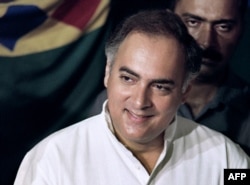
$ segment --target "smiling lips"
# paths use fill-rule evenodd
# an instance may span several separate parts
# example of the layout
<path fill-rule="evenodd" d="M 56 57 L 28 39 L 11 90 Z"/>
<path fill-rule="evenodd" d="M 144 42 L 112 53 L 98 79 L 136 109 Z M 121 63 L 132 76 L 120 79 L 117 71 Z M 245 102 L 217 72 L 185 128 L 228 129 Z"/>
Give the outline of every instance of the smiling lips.
<path fill-rule="evenodd" d="M 130 120 L 132 120 L 134 122 L 138 123 L 142 123 L 146 121 L 154 115 L 150 115 L 144 114 L 145 115 L 141 114 L 137 114 L 127 109 L 126 108 L 126 112 Z"/>

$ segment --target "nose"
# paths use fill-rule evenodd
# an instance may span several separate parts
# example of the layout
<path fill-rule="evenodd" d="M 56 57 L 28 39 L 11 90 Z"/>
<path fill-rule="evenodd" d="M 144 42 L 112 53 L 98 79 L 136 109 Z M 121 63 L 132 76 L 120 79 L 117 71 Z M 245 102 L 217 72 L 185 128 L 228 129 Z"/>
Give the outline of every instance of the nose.
<path fill-rule="evenodd" d="M 132 96 L 132 104 L 133 104 L 135 109 L 144 110 L 150 107 L 151 107 L 152 103 L 151 98 L 150 91 L 147 87 L 143 86 L 141 86 L 136 88 L 135 89 L 135 90 Z"/>
<path fill-rule="evenodd" d="M 198 43 L 202 49 L 213 48 L 215 48 L 217 44 L 217 35 L 215 30 L 214 30 L 212 25 L 208 24 L 206 26 L 205 24 L 199 32 L 197 39 L 196 39 Z"/>

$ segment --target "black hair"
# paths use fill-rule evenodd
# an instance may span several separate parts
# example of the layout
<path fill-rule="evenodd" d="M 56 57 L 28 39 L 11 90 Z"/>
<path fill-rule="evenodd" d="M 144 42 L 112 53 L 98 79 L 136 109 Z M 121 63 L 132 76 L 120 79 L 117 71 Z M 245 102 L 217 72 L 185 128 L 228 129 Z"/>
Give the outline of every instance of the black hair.
<path fill-rule="evenodd" d="M 111 35 L 106 44 L 105 50 L 107 58 L 109 59 L 111 63 L 113 62 L 115 55 L 120 45 L 127 36 L 132 32 L 140 32 L 152 36 L 158 36 L 160 35 L 168 37 L 174 37 L 181 45 L 184 52 L 185 57 L 186 61 L 186 69 L 188 73 L 195 74 L 199 71 L 201 62 L 201 52 L 200 48 L 195 41 L 189 34 L 185 26 L 179 17 L 175 14 L 169 11 L 165 10 L 161 10 L 150 10 L 142 11 L 129 17 L 120 25 L 119 24 L 112 35 Z"/>

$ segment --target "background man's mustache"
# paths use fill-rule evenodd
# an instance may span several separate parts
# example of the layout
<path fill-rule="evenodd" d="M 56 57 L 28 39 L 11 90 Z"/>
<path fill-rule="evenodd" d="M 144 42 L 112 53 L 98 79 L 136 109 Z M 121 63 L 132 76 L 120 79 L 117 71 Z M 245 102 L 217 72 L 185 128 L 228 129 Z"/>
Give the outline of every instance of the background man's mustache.
<path fill-rule="evenodd" d="M 217 51 L 213 49 L 209 48 L 208 49 L 204 49 L 202 52 L 202 57 L 205 58 L 212 60 L 213 60 L 217 61 L 222 60 L 222 55 Z"/>

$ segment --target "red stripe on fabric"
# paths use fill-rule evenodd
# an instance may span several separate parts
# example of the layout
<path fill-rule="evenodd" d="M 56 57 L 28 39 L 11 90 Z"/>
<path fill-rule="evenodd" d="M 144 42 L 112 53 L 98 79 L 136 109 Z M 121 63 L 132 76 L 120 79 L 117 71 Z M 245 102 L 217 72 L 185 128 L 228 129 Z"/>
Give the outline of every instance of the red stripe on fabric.
<path fill-rule="evenodd" d="M 56 10 L 52 15 L 52 17 L 56 19 L 76 27 L 82 30 L 83 29 L 84 29 L 89 21 L 93 15 L 101 0 L 64 0 L 64 1 Z"/>

